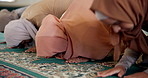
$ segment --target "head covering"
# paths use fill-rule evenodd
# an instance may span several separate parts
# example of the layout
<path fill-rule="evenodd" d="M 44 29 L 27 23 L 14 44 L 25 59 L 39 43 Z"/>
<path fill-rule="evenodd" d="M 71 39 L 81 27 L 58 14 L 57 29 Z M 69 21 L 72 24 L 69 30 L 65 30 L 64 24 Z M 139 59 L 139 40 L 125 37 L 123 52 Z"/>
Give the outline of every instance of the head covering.
<path fill-rule="evenodd" d="M 80 56 L 83 57 L 94 59 L 101 59 L 105 58 L 108 54 L 113 48 L 113 47 L 110 42 L 108 28 L 104 27 L 107 26 L 100 21 L 98 21 L 95 15 L 90 9 L 91 6 L 93 2 L 93 0 L 73 0 L 69 7 L 60 19 L 56 18 L 55 16 L 51 15 L 46 16 L 42 22 L 42 24 L 36 36 L 36 42 L 37 56 L 47 56 L 51 57 L 57 53 L 65 51 L 65 53 L 64 58 L 67 59 Z"/>
<path fill-rule="evenodd" d="M 35 26 L 25 19 L 20 19 L 18 20 L 14 20 L 7 24 L 4 31 L 4 36 L 8 47 L 11 47 L 18 46 L 19 43 L 24 40 L 30 39 L 32 39 L 30 38 L 35 39 L 35 37 L 37 30 L 35 27 Z"/>
<path fill-rule="evenodd" d="M 34 24 L 38 29 L 41 25 L 41 21 L 42 23 L 43 18 L 49 14 L 55 15 L 56 17 L 60 18 L 61 16 L 65 11 L 68 7 L 72 1 L 73 0 L 63 0 L 65 1 L 61 0 L 42 0 L 29 6 L 28 7 L 23 13 L 21 17 L 22 18 L 24 18 L 28 20 Z"/>
<path fill-rule="evenodd" d="M 109 18 L 100 12 L 96 10 L 95 13 L 97 19 L 99 20 L 103 20 Z"/>
<path fill-rule="evenodd" d="M 97 10 L 104 14 L 105 15 L 113 19 L 117 20 L 121 22 L 127 23 L 134 24 L 134 29 L 131 31 L 126 32 L 128 31 L 126 31 L 122 32 L 122 38 L 126 44 L 127 46 L 128 47 L 133 50 L 139 52 L 143 52 L 147 54 L 148 54 L 148 39 L 144 34 L 141 29 L 142 27 L 145 23 L 146 22 L 148 22 L 148 0 L 94 0 L 92 7 L 93 10 Z"/>
<path fill-rule="evenodd" d="M 0 32 L 4 31 L 5 26 L 11 21 L 19 18 L 17 14 L 14 12 L 10 12 L 6 9 L 2 9 L 0 12 Z"/>

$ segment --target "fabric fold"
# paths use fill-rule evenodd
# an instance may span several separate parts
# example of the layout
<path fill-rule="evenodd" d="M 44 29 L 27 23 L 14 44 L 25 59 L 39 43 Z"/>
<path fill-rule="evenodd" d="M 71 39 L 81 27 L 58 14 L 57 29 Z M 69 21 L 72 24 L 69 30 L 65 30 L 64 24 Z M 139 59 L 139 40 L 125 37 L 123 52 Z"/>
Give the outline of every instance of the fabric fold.
<path fill-rule="evenodd" d="M 110 41 L 110 37 L 109 30 L 107 27 L 108 26 L 104 24 L 100 21 L 98 21 L 95 15 L 90 9 L 91 6 L 93 2 L 93 0 L 82 0 L 76 1 L 78 0 L 73 0 L 69 7 L 65 12 L 60 19 L 50 14 L 51 15 L 46 16 L 42 22 L 42 24 L 36 36 L 37 54 L 39 56 L 50 56 L 50 57 L 58 53 L 65 51 L 64 57 L 65 59 L 69 59 L 75 57 L 79 57 L 79 56 L 93 59 L 97 59 L 99 60 L 105 58 L 108 54 L 113 48 L 113 46 Z M 59 46 L 56 46 L 47 42 L 52 42 L 53 44 L 53 37 L 54 39 L 54 43 Z M 43 43 L 41 41 L 42 39 Z"/>
<path fill-rule="evenodd" d="M 18 46 L 19 43 L 24 40 L 30 39 L 32 39 L 30 38 L 35 39 L 35 36 L 37 32 L 37 30 L 34 25 L 27 20 L 25 19 L 17 19 L 19 20 L 14 20 L 8 23 L 5 28 L 4 36 L 8 47 L 13 47 Z"/>

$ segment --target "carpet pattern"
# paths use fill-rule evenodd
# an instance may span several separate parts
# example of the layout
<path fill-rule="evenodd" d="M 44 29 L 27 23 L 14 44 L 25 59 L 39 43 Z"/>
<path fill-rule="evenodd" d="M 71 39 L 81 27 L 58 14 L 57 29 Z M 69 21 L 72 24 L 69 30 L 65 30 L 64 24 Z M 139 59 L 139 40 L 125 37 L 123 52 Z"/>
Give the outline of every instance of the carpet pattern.
<path fill-rule="evenodd" d="M 100 78 L 102 77 L 97 77 L 97 72 L 100 71 L 106 70 L 111 68 L 117 63 L 110 61 L 95 61 L 87 62 L 76 64 L 71 64 L 65 63 L 65 61 L 60 59 L 52 58 L 48 58 L 50 59 L 36 57 L 36 53 L 27 53 L 23 52 L 27 49 L 10 49 L 6 48 L 6 44 L 0 44 L 0 78 Z M 139 70 L 139 68 L 135 66 L 131 67 L 132 71 L 128 71 L 131 73 L 126 72 L 128 73 L 126 75 L 133 73 Z M 3 33 L 0 33 L 0 42 L 3 42 L 4 40 Z M 119 78 L 115 75 L 112 76 L 106 77 L 104 78 Z M 109 59 L 106 60 L 110 60 L 110 57 Z"/>
<path fill-rule="evenodd" d="M 23 52 L 27 49 L 10 49 L 6 48 L 6 44 L 0 44 L 0 69 L 8 70 L 8 69 L 12 71 L 10 72 L 15 72 L 15 74 L 20 74 L 13 78 L 18 78 L 18 76 L 21 76 L 23 78 L 37 77 L 38 78 L 94 78 L 96 77 L 96 73 L 99 71 L 105 70 L 111 68 L 114 64 L 115 66 L 114 62 L 109 62 L 103 63 L 94 61 L 90 62 L 81 63 L 77 64 L 71 64 L 65 63 L 65 61 L 60 59 L 52 58 L 47 59 L 45 58 L 40 58 L 36 57 L 36 53 L 27 53 Z M 4 33 L 0 33 L 0 42 L 4 41 L 3 34 Z M 105 77 L 108 78 L 118 78 L 115 76 L 111 76 L 109 77 Z M 7 77 L 3 77 L 3 74 L 0 78 L 5 78 Z M 2 72 L 6 72 L 0 70 L 2 75 Z M 13 75 L 9 74 L 7 74 L 11 76 Z"/>
<path fill-rule="evenodd" d="M 22 67 L 24 68 L 32 71 L 42 75 L 46 77 L 53 78 L 81 78 L 79 77 L 84 78 L 92 78 L 96 77 L 96 72 L 99 71 L 104 70 L 108 67 L 104 67 L 104 66 L 100 64 L 102 63 L 97 63 L 90 62 L 79 64 L 72 64 L 64 63 L 64 60 L 57 59 L 53 58 L 47 59 L 41 58 L 37 58 L 35 55 L 35 53 L 26 53 L 22 52 L 24 53 L 12 52 L 0 52 L 0 60 L 6 62 L 11 63 L 9 64 L 13 64 L 17 66 Z M 111 65 L 112 67 L 112 63 L 110 63 L 110 67 Z M 109 64 L 105 64 L 107 65 L 109 65 Z M 104 64 L 106 63 L 103 63 Z"/>
<path fill-rule="evenodd" d="M 0 78 L 15 78 L 13 77 L 18 78 L 32 78 L 34 77 L 27 74 L 12 68 L 5 65 L 0 65 Z"/>

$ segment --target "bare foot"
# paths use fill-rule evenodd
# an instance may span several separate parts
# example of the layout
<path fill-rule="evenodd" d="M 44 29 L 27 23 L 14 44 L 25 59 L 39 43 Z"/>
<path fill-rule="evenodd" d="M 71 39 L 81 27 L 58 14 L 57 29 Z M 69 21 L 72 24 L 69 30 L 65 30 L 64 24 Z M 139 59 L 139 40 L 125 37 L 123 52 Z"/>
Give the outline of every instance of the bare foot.
<path fill-rule="evenodd" d="M 30 48 L 24 51 L 27 52 L 36 52 L 36 48 L 35 47 L 31 47 L 33 48 Z"/>
<path fill-rule="evenodd" d="M 71 58 L 67 60 L 66 59 L 66 63 L 75 63 L 86 62 L 90 60 L 88 58 L 78 57 L 74 57 L 76 58 Z"/>

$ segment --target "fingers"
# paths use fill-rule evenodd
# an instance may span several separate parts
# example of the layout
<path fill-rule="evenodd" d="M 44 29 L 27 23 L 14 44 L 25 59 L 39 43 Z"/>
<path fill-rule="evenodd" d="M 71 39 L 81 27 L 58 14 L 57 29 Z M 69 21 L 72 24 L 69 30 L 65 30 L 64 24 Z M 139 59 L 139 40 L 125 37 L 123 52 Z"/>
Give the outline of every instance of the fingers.
<path fill-rule="evenodd" d="M 125 72 L 125 68 L 121 66 L 117 66 L 117 67 L 104 71 L 100 72 L 98 72 L 98 77 L 102 77 L 111 76 L 111 75 L 119 73 L 118 76 L 121 77 L 123 76 Z"/>
<path fill-rule="evenodd" d="M 122 77 L 125 73 L 125 71 L 121 70 L 118 75 L 118 77 Z"/>
<path fill-rule="evenodd" d="M 126 70 L 123 66 L 119 66 L 117 67 L 121 70 L 120 71 L 118 75 L 118 77 L 121 77 L 125 74 Z"/>
<path fill-rule="evenodd" d="M 72 58 L 67 60 L 66 59 L 66 63 L 79 63 L 77 62 L 81 59 L 77 58 Z"/>
<path fill-rule="evenodd" d="M 36 48 L 35 47 L 31 47 L 33 48 L 30 48 L 24 51 L 27 52 L 36 52 Z"/>
<path fill-rule="evenodd" d="M 115 33 L 118 33 L 121 29 L 122 28 L 118 25 L 113 25 L 112 28 Z"/>
<path fill-rule="evenodd" d="M 66 63 L 77 63 L 77 61 L 73 60 L 67 60 Z"/>
<path fill-rule="evenodd" d="M 111 75 L 119 73 L 121 71 L 119 69 L 113 68 L 114 69 L 110 69 L 105 71 L 99 72 L 97 73 L 98 77 L 102 77 L 111 76 Z"/>
<path fill-rule="evenodd" d="M 67 60 L 66 63 L 75 63 L 86 62 L 90 60 L 86 58 L 82 58 L 76 57 L 77 58 L 72 58 Z"/>
<path fill-rule="evenodd" d="M 25 50 L 26 54 L 28 52 L 35 52 L 35 50 Z"/>

